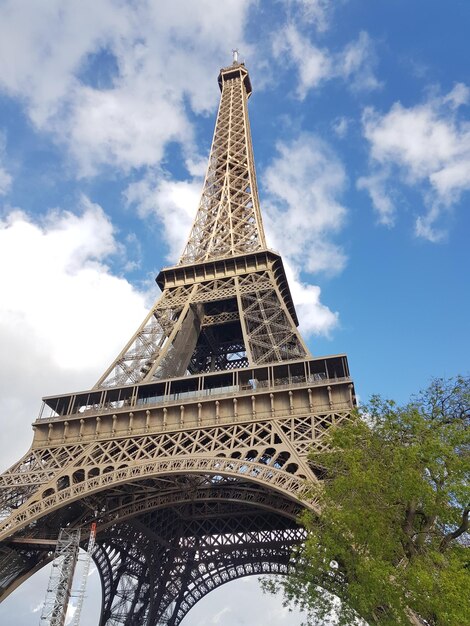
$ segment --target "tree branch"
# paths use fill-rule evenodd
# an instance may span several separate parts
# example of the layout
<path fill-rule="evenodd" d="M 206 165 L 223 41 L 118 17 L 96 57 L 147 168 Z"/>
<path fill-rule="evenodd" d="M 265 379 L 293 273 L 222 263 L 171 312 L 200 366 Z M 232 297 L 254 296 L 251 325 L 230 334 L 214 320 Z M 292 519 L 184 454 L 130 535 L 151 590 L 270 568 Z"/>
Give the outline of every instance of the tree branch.
<path fill-rule="evenodd" d="M 457 538 L 467 531 L 469 527 L 469 519 L 470 507 L 466 507 L 462 514 L 462 520 L 460 526 L 456 530 L 445 535 L 442 540 L 440 546 L 442 550 L 446 549 L 449 544 L 452 540 Z"/>
<path fill-rule="evenodd" d="M 408 608 L 407 610 L 407 614 L 409 619 L 412 626 L 427 626 L 427 622 L 423 621 L 414 611 Z"/>
<path fill-rule="evenodd" d="M 413 523 L 415 518 L 416 512 L 416 502 L 413 500 L 408 504 L 406 512 L 405 520 L 402 528 L 406 535 L 411 536 L 413 528 Z"/>
<path fill-rule="evenodd" d="M 423 514 L 423 518 L 424 522 L 423 526 L 417 534 L 416 544 L 420 550 L 423 547 L 424 541 L 431 531 L 435 523 L 437 516 L 435 515 L 427 516 Z"/>
<path fill-rule="evenodd" d="M 413 499 L 408 505 L 406 511 L 405 519 L 403 524 L 402 529 L 405 535 L 405 539 L 402 543 L 403 548 L 406 555 L 408 559 L 411 559 L 413 555 L 416 551 L 413 541 L 413 526 L 416 515 L 416 503 Z"/>

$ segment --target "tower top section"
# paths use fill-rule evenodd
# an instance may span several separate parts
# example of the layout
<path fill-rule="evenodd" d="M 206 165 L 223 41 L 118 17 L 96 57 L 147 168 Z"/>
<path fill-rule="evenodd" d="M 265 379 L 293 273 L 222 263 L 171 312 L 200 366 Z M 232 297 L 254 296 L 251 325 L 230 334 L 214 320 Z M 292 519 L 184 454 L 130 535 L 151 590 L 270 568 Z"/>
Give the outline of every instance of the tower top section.
<path fill-rule="evenodd" d="M 235 50 L 233 64 L 220 70 L 218 81 L 221 92 L 220 103 L 207 171 L 200 202 L 187 244 L 179 261 L 179 265 L 185 265 L 241 255 L 267 249 L 260 209 L 247 105 L 247 101 L 252 92 L 252 88 L 248 70 L 243 63 L 238 62 L 238 54 Z"/>
<path fill-rule="evenodd" d="M 199 205 L 187 243 L 178 264 L 162 270 L 156 278 L 163 293 L 135 334 L 97 383 L 95 389 L 124 386 L 220 372 L 226 373 L 245 368 L 300 360 L 309 357 L 309 352 L 297 328 L 298 321 L 281 258 L 278 254 L 267 249 L 259 204 L 247 104 L 251 89 L 248 71 L 235 52 L 232 65 L 220 70 L 219 81 L 221 97 L 207 171 Z M 121 402 L 118 390 L 117 402 Z"/>
<path fill-rule="evenodd" d="M 242 81 L 246 90 L 247 98 L 252 94 L 252 87 L 248 71 L 243 62 L 238 62 L 238 51 L 234 51 L 234 61 L 232 65 L 226 68 L 222 68 L 219 73 L 218 81 L 221 92 L 223 89 L 223 84 L 225 81 L 232 80 L 239 77 Z"/>

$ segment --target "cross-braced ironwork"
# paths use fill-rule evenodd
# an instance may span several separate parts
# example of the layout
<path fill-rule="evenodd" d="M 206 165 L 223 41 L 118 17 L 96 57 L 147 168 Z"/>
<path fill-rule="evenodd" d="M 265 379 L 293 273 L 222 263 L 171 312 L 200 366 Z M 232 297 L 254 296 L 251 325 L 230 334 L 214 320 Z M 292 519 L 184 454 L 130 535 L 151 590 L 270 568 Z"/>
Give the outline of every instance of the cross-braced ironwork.
<path fill-rule="evenodd" d="M 180 264 L 190 264 L 252 252 L 266 248 L 259 202 L 246 101 L 251 94 L 251 85 L 248 72 L 243 65 L 237 64 L 221 72 L 219 78 L 222 93 L 206 177 L 198 210 L 188 241 L 180 260 Z"/>
<path fill-rule="evenodd" d="M 41 615 L 41 624 L 46 624 L 49 626 L 64 626 L 66 618 L 68 604 L 70 597 L 73 578 L 76 563 L 78 558 L 80 538 L 80 529 L 61 529 L 59 535 L 55 552 L 53 565 L 47 589 L 46 596 Z"/>
<path fill-rule="evenodd" d="M 0 476 L 0 594 L 5 597 L 52 557 L 60 528 L 81 529 L 84 545 L 91 522 L 98 523 L 94 559 L 102 578 L 103 598 L 100 625 L 176 626 L 199 599 L 221 584 L 245 575 L 289 572 L 291 548 L 304 538 L 296 519 L 304 506 L 317 511 L 317 503 L 307 497 L 306 481 L 322 480 L 322 469 L 307 462 L 308 448 L 324 449 L 327 429 L 348 419 L 356 400 L 345 354 L 312 358 L 297 329 L 297 318 L 280 256 L 266 247 L 259 205 L 247 109 L 252 86 L 245 66 L 237 62 L 220 72 L 221 100 L 202 198 L 186 247 L 177 266 L 162 270 L 156 280 L 163 292 L 141 326 L 93 388 L 82 392 L 47 397 L 35 423 L 33 446 L 20 461 Z"/>

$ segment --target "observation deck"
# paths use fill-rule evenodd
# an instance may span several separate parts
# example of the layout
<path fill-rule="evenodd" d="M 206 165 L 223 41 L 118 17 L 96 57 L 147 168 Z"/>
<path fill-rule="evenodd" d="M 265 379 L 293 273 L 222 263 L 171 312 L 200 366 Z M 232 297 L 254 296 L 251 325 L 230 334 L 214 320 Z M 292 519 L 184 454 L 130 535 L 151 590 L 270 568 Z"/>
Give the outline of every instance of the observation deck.
<path fill-rule="evenodd" d="M 67 442 L 108 438 L 158 431 L 197 428 L 203 426 L 252 421 L 261 419 L 329 413 L 337 411 L 351 411 L 356 402 L 346 354 L 334 355 L 220 372 L 214 372 L 105 389 L 98 389 L 44 398 L 39 416 L 33 426 L 35 432 L 34 445 L 63 444 Z"/>

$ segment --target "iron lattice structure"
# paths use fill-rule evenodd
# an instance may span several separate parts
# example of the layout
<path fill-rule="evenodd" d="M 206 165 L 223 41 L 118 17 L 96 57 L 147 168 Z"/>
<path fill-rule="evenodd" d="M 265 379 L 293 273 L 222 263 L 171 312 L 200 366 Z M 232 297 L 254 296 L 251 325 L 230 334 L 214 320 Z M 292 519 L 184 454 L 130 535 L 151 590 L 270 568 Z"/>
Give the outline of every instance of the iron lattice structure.
<path fill-rule="evenodd" d="M 68 607 L 75 568 L 78 559 L 80 538 L 80 529 L 61 529 L 59 535 L 54 555 L 54 559 L 46 593 L 46 597 L 41 616 L 41 624 L 46 624 L 49 626 L 64 626 Z"/>
<path fill-rule="evenodd" d="M 309 448 L 324 449 L 327 428 L 348 419 L 356 400 L 345 354 L 313 358 L 298 331 L 298 321 L 280 256 L 266 247 L 259 204 L 247 108 L 252 86 L 245 66 L 237 62 L 219 73 L 221 99 L 202 197 L 187 244 L 177 266 L 162 270 L 156 280 L 163 292 L 135 334 L 91 390 L 44 398 L 42 412 L 34 424 L 33 446 L 23 458 L 0 477 L 2 513 L 0 525 L 0 593 L 5 597 L 51 558 L 59 528 L 81 528 L 83 546 L 92 520 L 98 522 L 94 558 L 101 577 L 103 596 L 100 625 L 177 626 L 192 606 L 208 592 L 227 581 L 253 574 L 289 572 L 291 550 L 305 536 L 296 519 L 304 506 L 317 510 L 315 501 L 305 499 L 306 481 L 321 480 L 322 471 L 306 461 Z"/>

